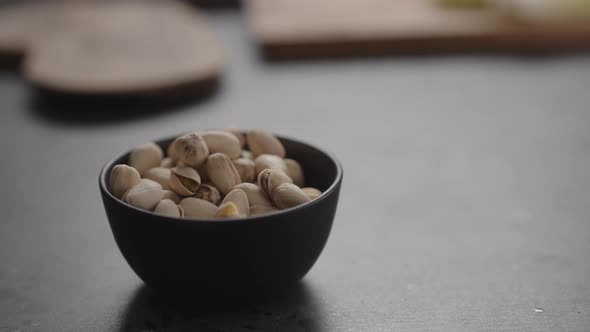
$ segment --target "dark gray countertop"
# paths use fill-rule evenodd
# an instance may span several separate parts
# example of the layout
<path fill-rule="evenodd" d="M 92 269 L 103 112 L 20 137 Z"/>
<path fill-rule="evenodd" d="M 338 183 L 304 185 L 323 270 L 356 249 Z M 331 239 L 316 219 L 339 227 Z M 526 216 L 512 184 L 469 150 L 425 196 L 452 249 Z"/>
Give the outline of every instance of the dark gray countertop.
<path fill-rule="evenodd" d="M 14 72 L 0 72 L 0 111 L 2 158 L 0 245 L 0 331 L 241 331 L 264 330 L 289 331 L 391 331 L 395 330 L 470 331 L 484 330 L 529 331 L 590 331 L 590 85 L 590 57 L 584 55 L 542 58 L 452 56 L 274 64 L 260 62 L 237 13 L 218 13 L 213 20 L 226 46 L 228 67 L 220 93 L 203 102 L 136 117 L 130 113 L 115 117 L 82 109 L 65 115 L 33 101 L 32 90 Z M 340 157 L 346 174 L 332 235 L 319 261 L 296 289 L 283 297 L 261 304 L 219 312 L 205 312 L 159 298 L 145 289 L 118 252 L 106 220 L 97 185 L 98 170 L 112 155 L 144 141 L 196 128 L 223 127 L 230 124 L 264 128 L 313 142 Z"/>

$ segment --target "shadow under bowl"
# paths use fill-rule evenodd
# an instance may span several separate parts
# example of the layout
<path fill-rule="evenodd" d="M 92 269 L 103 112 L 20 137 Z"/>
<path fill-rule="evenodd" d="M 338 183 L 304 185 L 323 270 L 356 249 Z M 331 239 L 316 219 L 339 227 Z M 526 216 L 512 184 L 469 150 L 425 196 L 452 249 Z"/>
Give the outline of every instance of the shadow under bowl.
<path fill-rule="evenodd" d="M 341 165 L 334 157 L 308 144 L 278 136 L 286 148 L 287 156 L 300 162 L 306 177 L 306 185 L 316 187 L 323 192 L 321 196 L 306 204 L 268 215 L 254 216 L 243 219 L 180 219 L 163 216 L 131 206 L 114 197 L 108 190 L 109 177 L 112 167 L 117 164 L 127 163 L 129 152 L 122 154 L 106 164 L 100 173 L 99 185 L 106 213 L 116 242 L 122 254 L 135 273 L 151 288 L 165 293 L 198 295 L 202 297 L 213 297 L 222 301 L 280 291 L 296 283 L 310 270 L 322 251 L 329 236 L 336 210 L 343 174 Z M 169 138 L 155 142 L 165 150 L 174 138 Z"/>

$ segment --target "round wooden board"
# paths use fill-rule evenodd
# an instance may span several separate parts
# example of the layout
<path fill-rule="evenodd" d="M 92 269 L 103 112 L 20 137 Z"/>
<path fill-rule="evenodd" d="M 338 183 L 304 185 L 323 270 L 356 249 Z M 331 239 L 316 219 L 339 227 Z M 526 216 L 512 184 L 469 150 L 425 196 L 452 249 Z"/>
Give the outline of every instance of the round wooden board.
<path fill-rule="evenodd" d="M 26 2 L 22 3 L 11 3 L 0 6 L 0 56 L 20 56 L 24 55 L 27 48 L 31 41 L 39 31 L 48 30 L 57 22 L 53 19 L 58 8 L 56 2 Z"/>
<path fill-rule="evenodd" d="M 214 81 L 221 74 L 223 58 L 221 47 L 210 30 L 204 17 L 191 7 L 170 1 L 163 2 L 149 1 L 145 2 L 130 1 L 126 2 L 86 3 L 69 6 L 59 14 L 62 24 L 57 28 L 40 33 L 30 44 L 23 66 L 24 75 L 34 84 L 50 91 L 79 94 L 142 94 L 175 92 L 203 88 L 205 82 Z"/>

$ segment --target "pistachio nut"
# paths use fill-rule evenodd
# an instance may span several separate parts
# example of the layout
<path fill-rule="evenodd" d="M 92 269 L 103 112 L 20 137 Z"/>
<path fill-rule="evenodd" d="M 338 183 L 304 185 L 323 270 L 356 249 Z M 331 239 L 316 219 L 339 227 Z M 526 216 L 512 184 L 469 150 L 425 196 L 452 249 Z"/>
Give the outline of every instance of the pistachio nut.
<path fill-rule="evenodd" d="M 198 187 L 198 188 L 194 196 L 192 197 L 202 199 L 210 202 L 216 205 L 221 201 L 221 196 L 218 190 L 218 189 L 211 185 L 207 184 L 203 184 Z"/>
<path fill-rule="evenodd" d="M 213 218 L 215 215 L 217 210 L 217 206 L 208 201 L 192 197 L 188 197 L 183 199 L 178 205 L 183 208 L 185 217 L 192 218 Z"/>
<path fill-rule="evenodd" d="M 173 191 L 169 190 L 164 190 L 163 193 L 163 198 L 161 199 L 167 199 L 171 200 L 175 203 L 177 204 L 184 198 Z"/>
<path fill-rule="evenodd" d="M 251 183 L 242 183 L 235 186 L 234 189 L 241 189 L 247 195 L 250 206 L 251 207 L 256 205 L 261 206 L 265 206 L 272 207 L 273 203 L 269 200 L 265 193 L 255 184 Z"/>
<path fill-rule="evenodd" d="M 154 210 L 155 213 L 166 216 L 172 217 L 176 217 L 178 218 L 183 217 L 184 213 L 184 210 L 171 200 L 167 199 L 162 199 L 156 206 Z"/>
<path fill-rule="evenodd" d="M 111 192 L 115 197 L 120 198 L 132 187 L 138 183 L 139 183 L 141 177 L 138 171 L 134 168 L 124 164 L 118 164 L 113 167 L 110 174 L 109 183 L 109 188 Z"/>
<path fill-rule="evenodd" d="M 285 149 L 282 143 L 271 133 L 265 130 L 261 129 L 255 129 L 249 131 L 247 135 L 247 142 L 251 152 L 256 156 L 263 154 L 267 154 L 276 155 L 282 158 L 285 156 Z"/>
<path fill-rule="evenodd" d="M 287 167 L 283 159 L 279 157 L 274 155 L 263 154 L 256 157 L 255 162 L 255 170 L 256 174 L 260 174 L 264 169 L 280 169 L 287 172 Z"/>
<path fill-rule="evenodd" d="M 248 198 L 246 194 L 243 190 L 239 189 L 234 189 L 229 192 L 223 200 L 221 204 L 225 204 L 231 202 L 235 204 L 239 212 L 239 215 L 245 217 L 249 215 L 249 203 Z"/>
<path fill-rule="evenodd" d="M 274 201 L 273 197 L 275 189 L 282 184 L 287 183 L 292 183 L 292 179 L 288 177 L 284 171 L 280 169 L 265 169 L 258 175 L 257 182 L 258 186 L 262 189 L 271 200 Z"/>
<path fill-rule="evenodd" d="M 149 169 L 156 167 L 159 167 L 161 162 L 163 158 L 163 152 L 161 148 L 154 143 L 147 143 L 136 146 L 130 153 L 129 158 L 128 165 L 134 168 L 142 175 Z"/>
<path fill-rule="evenodd" d="M 224 154 L 219 153 L 215 153 L 210 155 L 207 161 L 207 168 L 209 177 L 211 181 L 220 192 L 225 195 L 231 191 L 237 184 L 241 183 L 241 179 L 239 174 L 229 157 Z"/>
<path fill-rule="evenodd" d="M 240 148 L 242 149 L 245 147 L 246 141 L 245 135 L 241 129 L 234 127 L 232 127 L 225 130 L 226 131 L 234 135 L 238 140 L 240 144 Z"/>
<path fill-rule="evenodd" d="M 240 177 L 242 182 L 254 182 L 257 173 L 255 171 L 255 162 L 249 159 L 243 158 L 239 158 L 231 161 L 240 175 Z"/>
<path fill-rule="evenodd" d="M 312 200 L 316 198 L 322 194 L 323 193 L 319 190 L 315 188 L 309 187 L 301 188 L 301 190 Z"/>
<path fill-rule="evenodd" d="M 285 163 L 287 168 L 286 172 L 288 176 L 292 179 L 294 184 L 300 187 L 304 186 L 304 175 L 303 170 L 300 164 L 295 160 L 286 158 L 285 157 L 284 162 Z"/>
<path fill-rule="evenodd" d="M 169 189 L 169 182 L 171 169 L 160 167 L 156 167 L 148 170 L 144 173 L 143 177 L 154 181 L 159 183 L 163 188 L 164 189 Z"/>
<path fill-rule="evenodd" d="M 274 212 L 279 211 L 277 208 L 271 205 L 259 205 L 257 204 L 250 207 L 250 215 L 252 216 L 266 214 Z"/>
<path fill-rule="evenodd" d="M 241 152 L 241 147 L 238 138 L 231 133 L 224 131 L 207 131 L 200 134 L 203 139 L 207 145 L 210 154 L 217 153 L 222 153 L 227 155 L 230 159 L 234 159 L 239 157 Z"/>
<path fill-rule="evenodd" d="M 303 204 L 310 201 L 310 198 L 297 186 L 291 183 L 283 183 L 277 187 L 273 192 L 273 201 L 278 208 L 282 210 Z"/>
<path fill-rule="evenodd" d="M 200 185 L 201 181 L 200 177 L 197 171 L 190 167 L 175 167 L 170 170 L 169 179 L 169 188 L 180 195 L 185 196 L 193 196 Z"/>
<path fill-rule="evenodd" d="M 160 167 L 165 168 L 172 168 L 176 166 L 176 161 L 169 157 L 163 158 L 160 164 Z"/>
<path fill-rule="evenodd" d="M 216 212 L 215 217 L 224 218 L 235 218 L 244 217 L 240 213 L 237 206 L 232 202 L 228 202 L 220 205 Z"/>
<path fill-rule="evenodd" d="M 183 162 L 186 166 L 197 167 L 203 163 L 207 158 L 209 154 L 209 149 L 203 138 L 197 133 L 190 133 L 176 138 L 171 144 L 168 149 L 168 155 L 175 160 Z"/>
<path fill-rule="evenodd" d="M 163 191 L 162 186 L 158 183 L 152 180 L 148 179 L 141 179 L 138 184 L 134 186 L 125 193 L 123 197 L 123 200 L 131 205 L 147 210 L 153 210 L 158 203 L 163 197 Z"/>
<path fill-rule="evenodd" d="M 248 159 L 253 160 L 255 159 L 253 153 L 248 150 L 242 150 L 240 156 L 240 158 L 244 158 Z"/>

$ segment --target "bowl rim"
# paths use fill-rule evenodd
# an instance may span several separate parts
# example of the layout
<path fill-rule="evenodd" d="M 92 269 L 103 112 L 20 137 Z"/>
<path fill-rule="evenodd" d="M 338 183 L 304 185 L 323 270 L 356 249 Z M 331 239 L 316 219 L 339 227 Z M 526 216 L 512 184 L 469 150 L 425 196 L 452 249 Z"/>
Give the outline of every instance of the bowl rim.
<path fill-rule="evenodd" d="M 291 214 L 303 209 L 309 208 L 319 203 L 324 200 L 333 193 L 341 182 L 343 177 L 343 169 L 339 160 L 332 154 L 309 143 L 284 135 L 272 134 L 280 140 L 292 141 L 291 142 L 304 145 L 317 151 L 327 156 L 334 164 L 336 168 L 336 174 L 334 180 L 326 190 L 321 195 L 309 202 L 290 208 L 266 214 L 255 216 L 250 216 L 243 218 L 179 218 L 161 215 L 154 212 L 142 209 L 131 205 L 114 196 L 108 188 L 107 181 L 107 169 L 112 169 L 115 165 L 115 161 L 131 153 L 130 149 L 120 153 L 103 165 L 99 174 L 99 187 L 102 193 L 126 208 L 134 210 L 140 213 L 161 218 L 164 222 L 173 222 L 185 224 L 202 224 L 237 223 L 241 224 L 269 220 L 281 215 Z M 157 144 L 163 141 L 172 140 L 184 134 L 184 133 L 176 135 L 169 136 L 151 141 Z M 146 218 L 148 219 L 159 220 L 152 218 Z"/>

